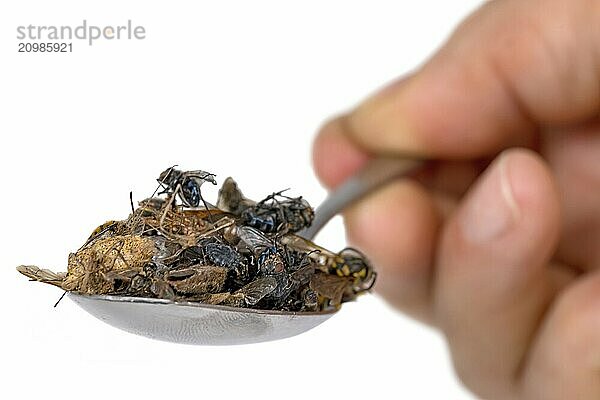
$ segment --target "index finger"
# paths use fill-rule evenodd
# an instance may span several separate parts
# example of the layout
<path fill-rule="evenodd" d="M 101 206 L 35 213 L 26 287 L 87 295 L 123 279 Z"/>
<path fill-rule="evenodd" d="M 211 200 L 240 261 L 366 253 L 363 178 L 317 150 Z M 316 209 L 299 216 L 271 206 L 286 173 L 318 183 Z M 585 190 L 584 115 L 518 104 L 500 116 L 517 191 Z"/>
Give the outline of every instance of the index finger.
<path fill-rule="evenodd" d="M 600 15 L 600 3 L 593 1 L 540 0 L 532 1 L 505 0 L 488 2 L 461 25 L 443 48 L 413 76 L 387 87 L 360 105 L 346 116 L 347 135 L 368 153 L 409 153 L 429 157 L 454 158 L 482 156 L 499 150 L 536 132 L 540 127 L 560 125 L 584 121 L 597 115 L 600 99 L 598 47 L 600 43 L 597 20 Z"/>

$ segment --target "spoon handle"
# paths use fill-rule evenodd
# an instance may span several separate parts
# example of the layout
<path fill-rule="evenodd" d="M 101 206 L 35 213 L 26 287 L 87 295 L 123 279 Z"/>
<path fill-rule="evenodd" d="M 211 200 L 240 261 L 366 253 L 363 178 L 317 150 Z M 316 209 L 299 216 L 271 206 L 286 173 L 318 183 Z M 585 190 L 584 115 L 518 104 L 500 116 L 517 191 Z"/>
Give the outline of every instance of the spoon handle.
<path fill-rule="evenodd" d="M 298 235 L 306 239 L 312 240 L 321 229 L 331 218 L 356 201 L 383 185 L 396 178 L 400 178 L 414 171 L 423 165 L 424 161 L 415 159 L 387 157 L 380 157 L 374 159 L 354 175 L 349 178 L 329 195 L 326 199 L 315 211 L 315 217 L 311 226 L 299 232 Z"/>

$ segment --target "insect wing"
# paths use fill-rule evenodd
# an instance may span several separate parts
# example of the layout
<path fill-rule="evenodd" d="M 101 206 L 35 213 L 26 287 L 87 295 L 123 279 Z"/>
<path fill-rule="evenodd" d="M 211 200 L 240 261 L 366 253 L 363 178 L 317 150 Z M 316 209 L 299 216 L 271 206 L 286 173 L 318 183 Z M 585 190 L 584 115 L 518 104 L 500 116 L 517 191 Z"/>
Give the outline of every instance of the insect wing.
<path fill-rule="evenodd" d="M 51 284 L 55 286 L 62 287 L 63 280 L 67 277 L 65 272 L 56 273 L 52 271 L 45 269 L 41 269 L 35 266 L 22 265 L 17 267 L 17 271 L 26 276 L 32 280 L 46 283 Z"/>
<path fill-rule="evenodd" d="M 185 175 L 189 177 L 197 179 L 199 181 L 200 185 L 205 182 L 209 182 L 215 185 L 217 184 L 216 180 L 215 179 L 216 175 L 205 171 L 199 170 L 192 170 L 194 171 L 189 171 L 185 172 Z"/>
<path fill-rule="evenodd" d="M 310 264 L 299 269 L 291 274 L 291 277 L 293 281 L 297 282 L 301 285 L 305 285 L 305 284 L 309 283 L 310 279 L 313 275 L 315 271 L 314 265 Z"/>
<path fill-rule="evenodd" d="M 246 303 L 251 306 L 256 304 L 266 296 L 275 290 L 277 286 L 277 281 L 273 276 L 266 277 L 257 279 L 241 288 L 238 292 L 243 294 L 245 299 Z"/>
<path fill-rule="evenodd" d="M 340 304 L 343 296 L 347 289 L 352 286 L 352 281 L 347 278 L 323 273 L 317 273 L 310 279 L 310 288 L 322 296 L 331 299 L 331 303 L 335 305 Z"/>
<path fill-rule="evenodd" d="M 250 227 L 242 226 L 237 228 L 237 234 L 241 241 L 258 257 L 264 250 L 274 247 L 272 241 L 268 239 L 265 235 L 258 230 Z"/>
<path fill-rule="evenodd" d="M 168 271 L 165 275 L 166 281 L 176 290 L 181 293 L 194 294 L 215 293 L 219 292 L 224 288 L 227 275 L 227 269 L 222 267 L 208 266 L 196 266 L 178 270 Z"/>
<path fill-rule="evenodd" d="M 293 234 L 289 234 L 284 236 L 280 239 L 282 244 L 289 246 L 289 248 L 302 253 L 307 253 L 308 258 L 316 263 L 316 266 L 324 272 L 328 272 L 330 267 L 343 260 L 340 256 L 324 248 L 319 246 L 312 242 L 299 236 Z"/>
<path fill-rule="evenodd" d="M 304 253 L 312 253 L 310 259 L 314 258 L 314 256 L 321 255 L 333 258 L 338 256 L 334 253 L 300 236 L 293 234 L 289 234 L 284 236 L 280 239 L 282 243 L 288 246 L 292 249 Z"/>

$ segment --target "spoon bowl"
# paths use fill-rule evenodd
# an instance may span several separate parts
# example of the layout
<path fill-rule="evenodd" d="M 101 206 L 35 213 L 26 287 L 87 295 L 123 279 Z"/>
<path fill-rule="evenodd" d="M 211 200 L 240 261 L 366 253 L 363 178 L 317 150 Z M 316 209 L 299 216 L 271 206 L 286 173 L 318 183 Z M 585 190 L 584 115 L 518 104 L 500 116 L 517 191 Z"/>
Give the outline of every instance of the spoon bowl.
<path fill-rule="evenodd" d="M 108 324 L 128 332 L 158 340 L 184 344 L 201 345 L 224 345 L 256 343 L 281 339 L 297 335 L 311 329 L 325 321 L 335 314 L 336 310 L 328 312 L 287 312 L 267 310 L 244 309 L 231 307 L 188 302 L 175 303 L 169 300 L 103 295 L 85 295 L 69 292 L 69 298 L 92 315 Z"/>

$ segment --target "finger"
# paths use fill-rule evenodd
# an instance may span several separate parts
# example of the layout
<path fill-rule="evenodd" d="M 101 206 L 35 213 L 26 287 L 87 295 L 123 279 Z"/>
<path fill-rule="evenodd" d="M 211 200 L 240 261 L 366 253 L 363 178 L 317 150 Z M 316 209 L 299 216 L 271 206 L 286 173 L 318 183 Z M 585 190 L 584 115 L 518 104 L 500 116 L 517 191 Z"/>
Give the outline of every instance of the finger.
<path fill-rule="evenodd" d="M 600 9 L 600 3 L 581 0 L 540 0 L 530 1 L 508 0 L 488 2 L 459 28 L 445 46 L 422 68 L 409 79 L 386 88 L 356 108 L 348 117 L 349 133 L 356 142 L 373 153 L 387 152 L 414 153 L 425 156 L 450 158 L 479 156 L 518 143 L 529 143 L 538 127 L 571 123 L 595 116 L 600 104 L 600 90 L 597 51 L 600 40 L 596 30 Z"/>
<path fill-rule="evenodd" d="M 560 130 L 544 135 L 543 153 L 552 166 L 560 190 L 563 195 L 562 199 L 563 207 L 563 231 L 558 253 L 559 259 L 564 262 L 577 267 L 581 270 L 588 270 L 600 266 L 600 203 L 600 164 L 597 159 L 600 152 L 600 123 L 596 122 L 589 125 Z"/>
<path fill-rule="evenodd" d="M 389 302 L 411 315 L 427 322 L 431 321 L 431 307 L 430 289 L 433 248 L 439 223 L 437 212 L 430 196 L 418 183 L 408 180 L 402 180 L 393 183 L 369 196 L 351 208 L 344 214 L 349 241 L 368 255 L 375 266 L 378 273 L 376 288 Z"/>
<path fill-rule="evenodd" d="M 315 171 L 318 177 L 325 186 L 329 188 L 333 188 L 337 186 L 364 165 L 369 160 L 370 156 L 361 148 L 352 142 L 345 129 L 343 117 L 339 117 L 331 120 L 324 125 L 315 139 L 313 146 L 313 163 Z"/>
<path fill-rule="evenodd" d="M 334 188 L 365 165 L 372 156 L 352 141 L 347 131 L 344 117 L 338 117 L 326 123 L 321 129 L 315 140 L 313 148 L 313 163 L 316 174 L 323 184 L 329 188 Z M 480 161 L 447 161 L 438 163 L 430 162 L 427 167 L 421 169 L 414 177 L 427 188 L 446 197 L 451 196 L 457 198 L 463 195 L 487 163 Z"/>
<path fill-rule="evenodd" d="M 464 195 L 472 184 L 483 170 L 487 162 L 458 160 L 454 161 L 446 161 L 434 162 L 430 161 L 428 167 L 424 168 L 415 175 L 415 178 L 427 188 L 437 193 L 441 193 L 458 199 Z"/>
<path fill-rule="evenodd" d="M 569 287 L 559 298 L 551 309 L 532 350 L 531 357 L 526 365 L 522 379 L 524 399 L 599 399 L 600 397 L 600 272 L 594 272 Z"/>
<path fill-rule="evenodd" d="M 554 292 L 554 286 L 548 271 L 545 267 L 552 254 L 559 232 L 559 202 L 552 178 L 547 166 L 533 153 L 527 150 L 507 150 L 492 164 L 466 196 L 463 203 L 447 223 L 442 234 L 438 251 L 434 306 L 439 325 L 447 337 L 457 372 L 469 387 L 484 398 L 513 398 L 514 379 L 540 317 Z"/>

